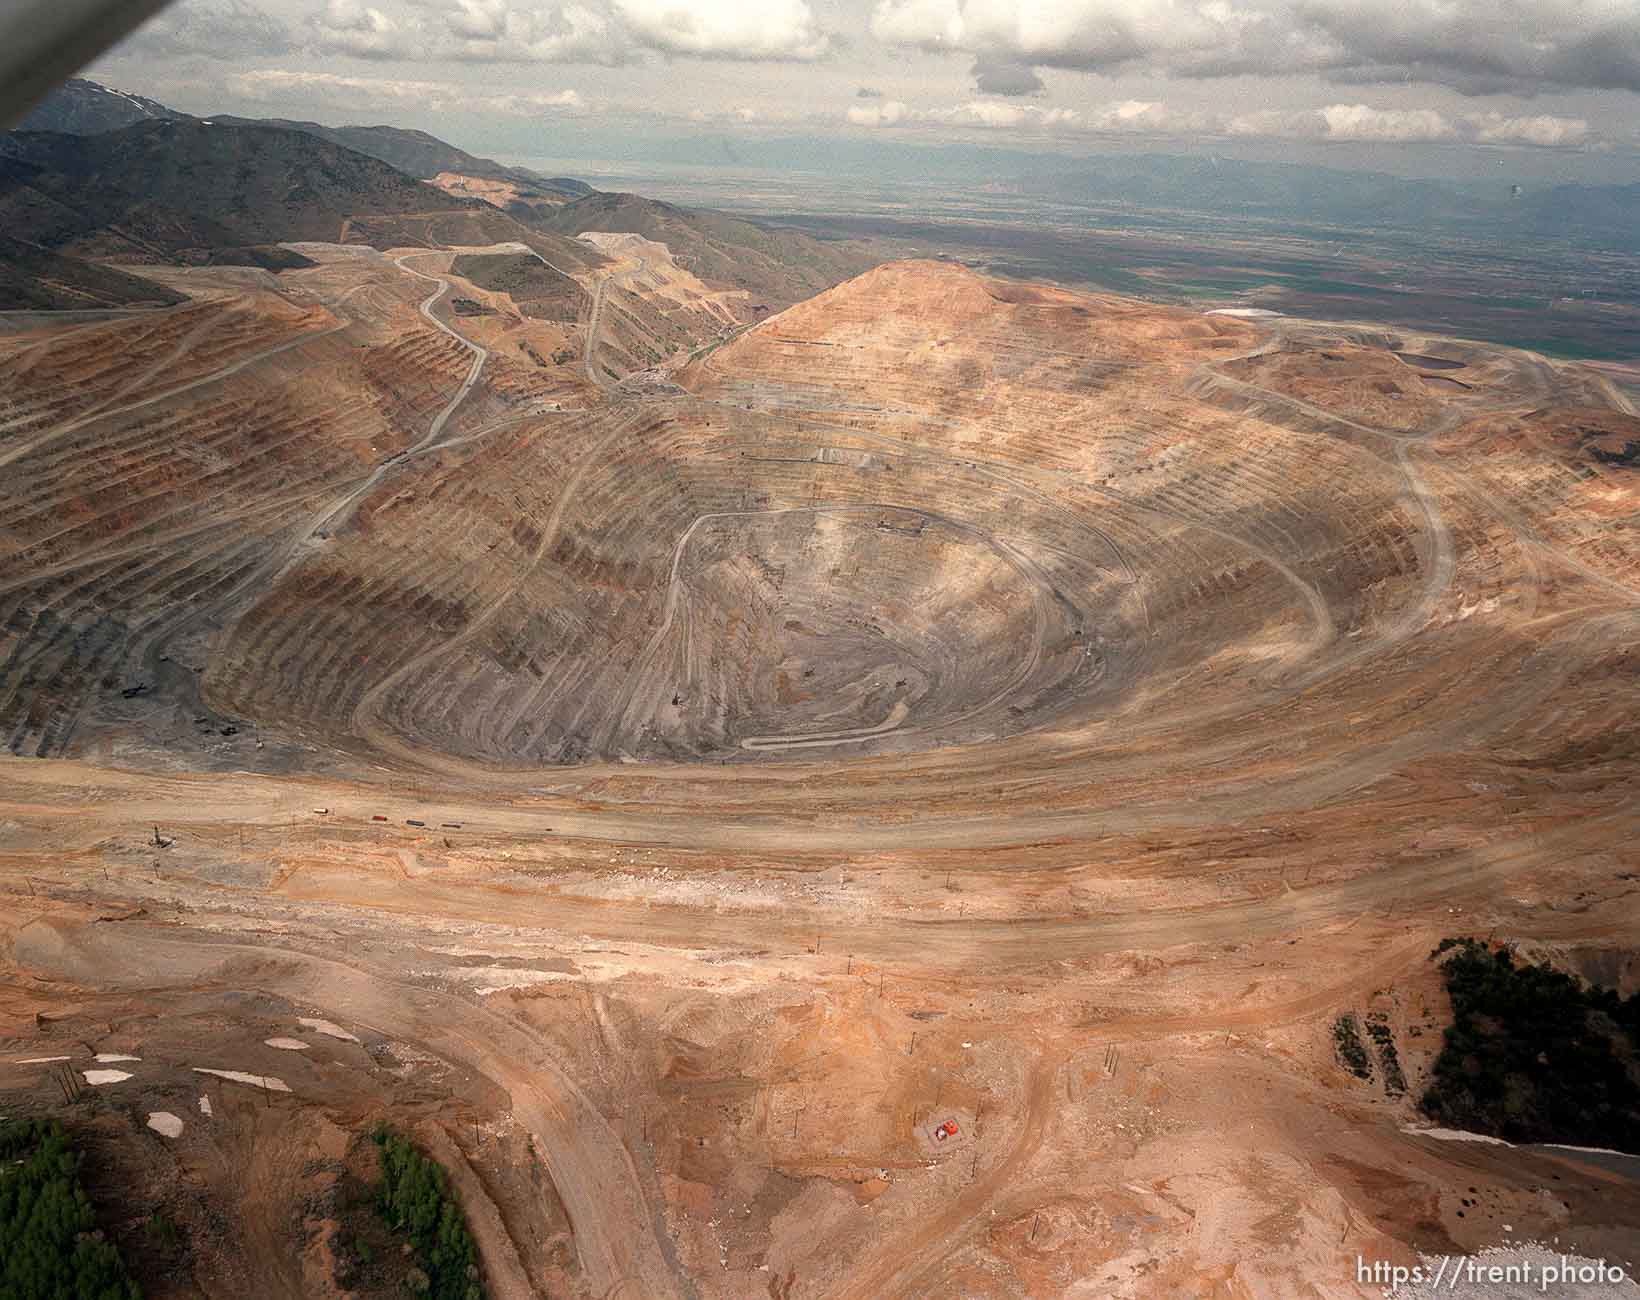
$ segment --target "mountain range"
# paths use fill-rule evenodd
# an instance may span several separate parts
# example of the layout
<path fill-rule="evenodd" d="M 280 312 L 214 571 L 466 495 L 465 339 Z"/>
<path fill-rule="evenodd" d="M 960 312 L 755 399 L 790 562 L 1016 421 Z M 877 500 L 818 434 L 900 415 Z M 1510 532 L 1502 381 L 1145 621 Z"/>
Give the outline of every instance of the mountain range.
<path fill-rule="evenodd" d="M 632 233 L 667 244 L 678 262 L 714 288 L 742 290 L 763 306 L 776 310 L 869 268 L 881 259 L 866 242 L 833 239 L 623 194 L 602 194 L 577 179 L 545 176 L 474 155 L 423 132 L 384 126 L 327 127 L 313 122 L 193 116 L 83 80 L 68 83 L 34 110 L 22 129 L 0 135 L 0 226 L 6 233 L 0 307 L 23 308 L 137 305 L 175 300 L 166 289 L 95 263 L 233 263 L 278 270 L 306 260 L 283 244 L 295 241 L 365 242 L 378 248 L 522 243 L 567 272 L 596 265 L 603 257 L 576 237 L 587 232 Z"/>

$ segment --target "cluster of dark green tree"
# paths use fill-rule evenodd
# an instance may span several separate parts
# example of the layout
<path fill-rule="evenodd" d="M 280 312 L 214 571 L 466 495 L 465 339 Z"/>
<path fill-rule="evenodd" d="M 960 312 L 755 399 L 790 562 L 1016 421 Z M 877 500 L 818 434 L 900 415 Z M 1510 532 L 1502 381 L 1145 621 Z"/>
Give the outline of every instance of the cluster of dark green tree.
<path fill-rule="evenodd" d="M 382 1178 L 378 1191 L 378 1209 L 392 1230 L 408 1234 L 430 1282 L 426 1293 L 436 1300 L 484 1300 L 485 1291 L 480 1281 L 478 1253 L 443 1168 L 419 1152 L 407 1138 L 380 1127 L 373 1136 L 378 1148 Z"/>
<path fill-rule="evenodd" d="M 1423 1113 L 1442 1124 L 1522 1142 L 1556 1142 L 1640 1151 L 1640 994 L 1623 999 L 1613 990 L 1590 986 L 1545 964 L 1517 965 L 1512 952 L 1469 938 L 1444 940 L 1434 955 L 1445 956 L 1443 972 L 1455 1015 L 1421 1101 Z"/>
<path fill-rule="evenodd" d="M 96 1230 L 92 1206 L 79 1179 L 81 1159 L 56 1121 L 14 1120 L 0 1123 L 0 1300 L 140 1300 L 141 1292 L 127 1272 L 116 1248 Z"/>

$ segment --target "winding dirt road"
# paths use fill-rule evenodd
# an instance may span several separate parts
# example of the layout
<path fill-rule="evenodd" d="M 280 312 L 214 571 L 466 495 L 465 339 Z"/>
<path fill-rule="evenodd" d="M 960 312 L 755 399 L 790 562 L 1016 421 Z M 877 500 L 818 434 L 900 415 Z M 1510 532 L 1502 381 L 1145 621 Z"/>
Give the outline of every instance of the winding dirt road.
<path fill-rule="evenodd" d="M 556 1190 L 571 1217 L 580 1264 L 595 1295 L 613 1295 L 623 1287 L 654 1300 L 686 1300 L 694 1290 L 679 1274 L 670 1241 L 656 1236 L 658 1217 L 645 1194 L 632 1154 L 593 1103 L 557 1065 L 537 1037 L 482 1004 L 398 978 L 394 973 L 292 949 L 215 940 L 203 934 L 123 924 L 70 930 L 66 940 L 78 960 L 95 964 L 110 987 L 143 990 L 178 988 L 235 992 L 244 987 L 235 971 L 255 968 L 258 988 L 312 1008 L 324 1018 L 412 1043 L 443 1060 L 472 1068 L 499 1085 L 509 1097 L 514 1117 L 538 1138 Z M 18 940 L 29 953 L 33 937 L 26 926 Z M 47 976 L 65 974 L 43 963 L 33 969 Z"/>

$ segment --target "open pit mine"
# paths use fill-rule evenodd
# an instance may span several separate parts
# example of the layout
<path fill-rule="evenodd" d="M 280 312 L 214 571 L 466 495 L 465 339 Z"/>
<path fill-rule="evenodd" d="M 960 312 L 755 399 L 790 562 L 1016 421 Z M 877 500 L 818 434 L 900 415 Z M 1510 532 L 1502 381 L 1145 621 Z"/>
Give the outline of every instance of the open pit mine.
<path fill-rule="evenodd" d="M 1400 328 L 1219 314 L 983 276 L 950 261 L 892 261 L 778 312 L 635 235 L 585 235 L 574 264 L 518 243 L 366 247 L 357 223 L 336 243 L 298 243 L 292 269 L 141 266 L 180 302 L 135 311 L 12 317 L 0 337 L 0 1110 L 72 1115 L 105 1223 L 152 1296 L 384 1296 L 356 1224 L 376 1126 L 412 1136 L 459 1193 L 488 1296 L 616 1300 L 819 1300 L 1378 1296 L 1361 1262 L 1405 1265 L 1527 1239 L 1618 1264 L 1640 1255 L 1635 1162 L 1545 1145 L 1457 1139 L 1419 1108 L 1453 1014 L 1434 949 L 1447 937 L 1498 941 L 1631 995 L 1640 976 L 1640 423 L 1631 392 L 1594 368 Z"/>

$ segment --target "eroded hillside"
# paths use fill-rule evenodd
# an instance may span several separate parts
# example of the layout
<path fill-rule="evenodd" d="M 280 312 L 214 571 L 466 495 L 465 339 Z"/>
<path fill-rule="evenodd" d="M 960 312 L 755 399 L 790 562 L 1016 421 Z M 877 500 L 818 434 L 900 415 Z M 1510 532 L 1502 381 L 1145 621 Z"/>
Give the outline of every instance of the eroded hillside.
<path fill-rule="evenodd" d="M 118 1235 L 163 1208 L 190 1231 L 186 1279 L 155 1294 L 322 1293 L 336 1281 L 334 1189 L 358 1134 L 383 1117 L 430 1143 L 460 1185 L 493 1295 L 809 1298 L 1371 1294 L 1353 1264 L 1553 1236 L 1618 1261 L 1640 1232 L 1640 1201 L 1588 1154 L 1441 1140 L 1416 1123 L 1449 1005 L 1429 952 L 1453 932 L 1520 940 L 1570 967 L 1628 980 L 1633 971 L 1640 416 L 1600 372 L 1523 352 L 1354 324 L 1242 319 L 985 277 L 945 261 L 889 263 L 758 323 L 751 297 L 631 231 L 547 244 L 452 237 L 503 215 L 441 209 L 353 221 L 349 245 L 302 243 L 294 270 L 146 267 L 185 304 L 0 336 L 0 729 L 0 886 L 8 890 L 0 1075 L 10 1109 L 63 1110 L 106 1145 Z M 126 1061 L 87 1101 L 66 1102 L 51 1070 L 92 1068 L 95 1052 Z M 1365 1073 L 1336 1047 L 1344 1017 L 1366 1034 Z M 170 1139 L 144 1129 L 151 1106 L 188 1119 Z"/>

